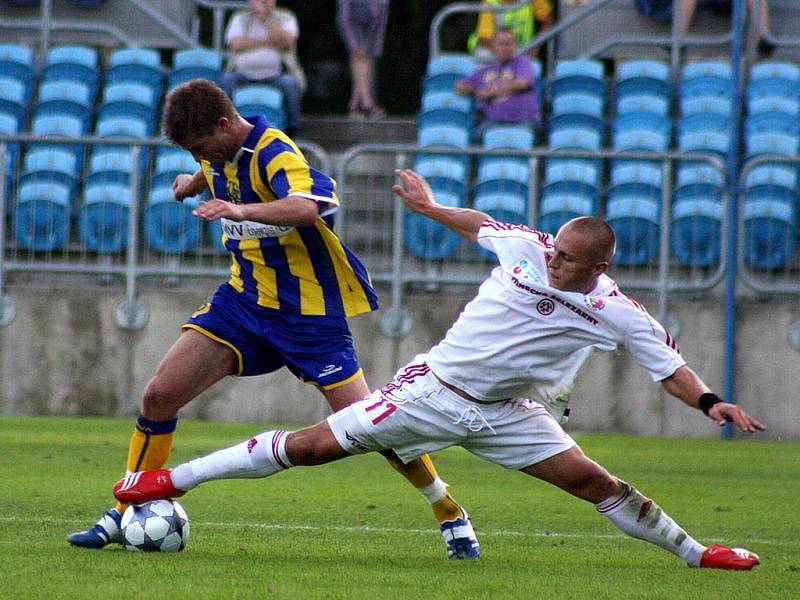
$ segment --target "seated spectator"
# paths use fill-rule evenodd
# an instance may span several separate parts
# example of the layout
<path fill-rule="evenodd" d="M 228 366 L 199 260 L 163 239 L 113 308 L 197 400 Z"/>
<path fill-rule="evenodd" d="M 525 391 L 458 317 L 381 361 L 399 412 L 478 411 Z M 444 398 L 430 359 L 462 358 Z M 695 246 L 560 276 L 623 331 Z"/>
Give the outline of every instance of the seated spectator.
<path fill-rule="evenodd" d="M 471 75 L 456 82 L 456 92 L 473 95 L 478 99 L 482 118 L 473 132 L 473 141 L 479 142 L 485 129 L 494 124 L 527 124 L 535 131 L 539 127 L 541 118 L 539 103 L 535 89 L 535 77 L 528 56 L 515 54 L 517 48 L 513 32 L 507 28 L 500 28 L 494 37 L 493 44 L 495 59 L 493 63 L 480 68 Z"/>
<path fill-rule="evenodd" d="M 226 43 L 232 54 L 227 66 L 227 71 L 221 76 L 220 85 L 230 97 L 239 86 L 246 83 L 266 83 L 277 87 L 283 92 L 287 134 L 294 134 L 299 126 L 301 108 L 300 99 L 305 87 L 305 77 L 296 55 L 296 43 L 299 33 L 297 19 L 291 11 L 276 7 L 276 0 L 249 0 L 249 10 L 235 13 L 228 24 L 225 37 Z"/>
<path fill-rule="evenodd" d="M 350 117 L 378 119 L 385 115 L 383 108 L 377 105 L 373 97 L 374 75 L 374 61 L 381 56 L 389 8 L 390 0 L 338 0 L 337 11 L 337 23 L 341 36 L 347 47 L 350 58 L 351 80 L 351 92 L 348 108 Z"/>
<path fill-rule="evenodd" d="M 555 15 L 552 0 L 532 0 L 528 4 L 519 8 L 497 12 L 486 11 L 480 13 L 477 28 L 470 37 L 468 43 L 468 50 L 473 53 L 479 62 L 487 63 L 493 61 L 492 50 L 492 43 L 496 32 L 502 27 L 509 28 L 513 33 L 517 47 L 522 47 L 532 40 L 536 34 L 545 31 L 555 23 Z M 520 0 L 483 0 L 483 4 L 488 6 L 509 5 L 517 4 Z M 528 53 L 530 57 L 536 57 L 538 53 L 538 47 Z M 537 23 L 540 27 L 537 33 Z"/>

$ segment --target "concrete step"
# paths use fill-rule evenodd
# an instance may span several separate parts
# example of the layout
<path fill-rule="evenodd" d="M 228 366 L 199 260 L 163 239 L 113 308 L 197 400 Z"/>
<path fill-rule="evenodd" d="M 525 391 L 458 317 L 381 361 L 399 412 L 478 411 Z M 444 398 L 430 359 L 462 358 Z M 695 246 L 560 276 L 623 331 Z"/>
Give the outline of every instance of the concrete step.
<path fill-rule="evenodd" d="M 299 132 L 296 137 L 312 141 L 320 145 L 329 153 L 338 153 L 351 146 L 362 143 L 412 143 L 416 140 L 417 132 L 415 117 L 404 117 L 388 116 L 379 120 L 362 120 L 348 119 L 346 115 L 320 115 L 308 114 L 302 116 L 302 124 Z"/>

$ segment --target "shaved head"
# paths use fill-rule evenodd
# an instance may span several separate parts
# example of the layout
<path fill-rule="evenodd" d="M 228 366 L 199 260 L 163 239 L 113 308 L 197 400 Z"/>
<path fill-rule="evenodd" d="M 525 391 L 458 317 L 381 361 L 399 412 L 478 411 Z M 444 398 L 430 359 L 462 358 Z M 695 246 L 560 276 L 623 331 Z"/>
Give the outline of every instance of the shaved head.
<path fill-rule="evenodd" d="M 587 216 L 583 216 L 572 219 L 563 226 L 561 230 L 568 230 L 581 236 L 586 242 L 586 248 L 590 253 L 591 260 L 594 262 L 610 262 L 615 252 L 616 244 L 615 234 L 607 222 L 599 217 Z"/>

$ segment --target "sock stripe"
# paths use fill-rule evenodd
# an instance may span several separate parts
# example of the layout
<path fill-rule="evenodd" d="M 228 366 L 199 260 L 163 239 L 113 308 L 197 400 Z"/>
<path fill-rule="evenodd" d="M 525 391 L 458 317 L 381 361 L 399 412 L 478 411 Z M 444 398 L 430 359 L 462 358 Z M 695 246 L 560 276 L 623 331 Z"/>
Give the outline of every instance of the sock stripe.
<path fill-rule="evenodd" d="M 279 431 L 274 434 L 272 438 L 271 445 L 272 454 L 275 461 L 278 465 L 284 469 L 288 469 L 290 467 L 282 459 L 280 455 L 280 446 L 283 439 L 287 434 L 285 431 Z"/>
<path fill-rule="evenodd" d="M 144 434 L 145 438 L 134 467 L 132 470 L 136 472 L 136 471 L 140 471 L 141 465 L 147 453 L 148 448 L 150 444 L 150 440 L 151 434 L 143 432 L 141 429 L 139 431 Z"/>
<path fill-rule="evenodd" d="M 600 508 L 601 507 L 597 507 L 598 512 L 605 514 L 617 508 L 630 496 L 632 488 L 627 484 L 625 491 L 619 498 L 614 501 L 608 506 Z"/>

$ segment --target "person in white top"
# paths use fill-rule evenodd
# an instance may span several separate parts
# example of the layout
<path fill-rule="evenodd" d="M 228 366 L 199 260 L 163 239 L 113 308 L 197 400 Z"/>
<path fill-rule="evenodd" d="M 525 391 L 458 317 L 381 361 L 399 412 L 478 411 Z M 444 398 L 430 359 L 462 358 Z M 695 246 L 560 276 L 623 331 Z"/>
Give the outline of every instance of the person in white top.
<path fill-rule="evenodd" d="M 220 78 L 220 86 L 232 99 L 236 88 L 247 83 L 264 83 L 275 86 L 282 91 L 286 120 L 285 130 L 289 135 L 295 134 L 300 122 L 301 99 L 305 78 L 297 62 L 295 48 L 299 33 L 297 19 L 291 11 L 276 7 L 276 0 L 249 0 L 249 9 L 235 13 L 229 22 L 225 34 L 226 44 L 231 52 L 226 71 Z"/>
<path fill-rule="evenodd" d="M 584 455 L 555 419 L 563 419 L 575 374 L 592 349 L 613 350 L 622 345 L 667 391 L 689 405 L 699 409 L 720 425 L 731 422 L 746 433 L 765 430 L 765 426 L 738 406 L 722 400 L 686 365 L 669 333 L 638 303 L 626 297 L 605 273 L 615 249 L 614 233 L 604 219 L 582 216 L 565 224 L 556 237 L 524 226 L 496 222 L 483 212 L 439 205 L 426 181 L 413 171 L 397 171 L 402 184 L 392 188 L 411 210 L 436 220 L 497 254 L 499 263 L 440 343 L 400 370 L 389 384 L 317 425 L 295 432 L 269 431 L 231 448 L 180 465 L 170 471 L 136 472 L 119 481 L 113 491 L 121 502 L 134 502 L 180 495 L 205 481 L 224 478 L 265 477 L 295 465 L 317 465 L 355 454 L 391 448 L 404 461 L 454 444 L 509 469 L 520 470 L 590 502 L 624 532 L 673 552 L 693 567 L 749 570 L 759 562 L 758 556 L 744 549 L 713 545 L 706 548 L 687 534 L 655 503 Z M 466 514 L 463 527 L 471 527 Z"/>

